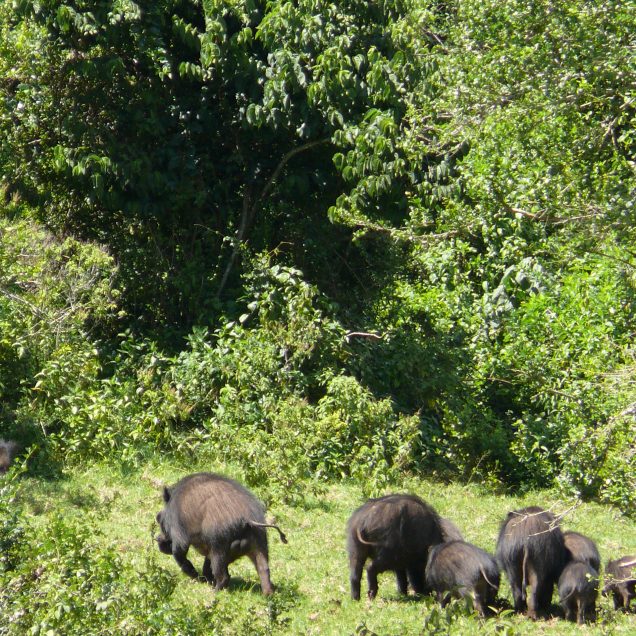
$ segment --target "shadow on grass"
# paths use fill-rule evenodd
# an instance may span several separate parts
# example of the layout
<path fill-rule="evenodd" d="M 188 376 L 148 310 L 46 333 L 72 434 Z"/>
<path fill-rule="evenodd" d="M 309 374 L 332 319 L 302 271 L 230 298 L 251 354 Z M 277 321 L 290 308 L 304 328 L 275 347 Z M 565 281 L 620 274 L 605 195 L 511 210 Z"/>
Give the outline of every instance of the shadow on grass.
<path fill-rule="evenodd" d="M 427 607 L 432 606 L 436 601 L 433 596 L 426 594 L 412 594 L 404 595 L 397 593 L 395 593 L 383 598 L 383 601 L 408 605 L 413 604 L 421 604 Z"/>
<path fill-rule="evenodd" d="M 238 592 L 247 592 L 259 596 L 263 595 L 258 580 L 244 579 L 240 577 L 230 577 L 230 581 L 226 591 L 231 593 Z M 296 583 L 282 582 L 273 582 L 274 592 L 272 598 L 293 598 L 297 600 L 304 596 L 300 591 Z"/>

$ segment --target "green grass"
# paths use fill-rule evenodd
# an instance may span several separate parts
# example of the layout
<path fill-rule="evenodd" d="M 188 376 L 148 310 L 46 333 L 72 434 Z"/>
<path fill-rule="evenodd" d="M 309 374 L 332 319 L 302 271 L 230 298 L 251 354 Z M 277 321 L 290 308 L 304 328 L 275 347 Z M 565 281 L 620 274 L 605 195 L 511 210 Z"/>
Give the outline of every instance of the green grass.
<path fill-rule="evenodd" d="M 557 618 L 533 623 L 523 617 L 507 614 L 484 622 L 466 613 L 459 602 L 443 612 L 430 598 L 399 597 L 392 574 L 381 575 L 378 599 L 355 602 L 349 598 L 348 570 L 344 530 L 350 512 L 363 501 L 361 488 L 352 484 L 329 484 L 323 495 L 310 497 L 303 508 L 272 504 L 268 512 L 288 535 L 289 545 L 281 545 L 276 532 L 270 532 L 270 568 L 277 591 L 271 599 L 262 598 L 255 569 L 247 558 L 230 565 L 231 589 L 216 593 L 208 586 L 185 578 L 172 558 L 159 553 L 152 540 L 155 513 L 162 507 L 160 485 L 172 483 L 188 472 L 211 468 L 195 464 L 185 468 L 166 462 L 148 464 L 142 471 L 125 473 L 103 464 L 67 472 L 61 479 L 50 481 L 22 477 L 19 497 L 35 534 L 48 531 L 53 514 L 60 512 L 64 518 L 80 524 L 94 511 L 98 511 L 96 524 L 102 531 L 98 549 L 114 548 L 132 572 L 143 572 L 150 567 L 169 572 L 174 585 L 168 594 L 169 612 L 194 614 L 208 611 L 223 617 L 209 633 L 236 634 L 418 634 L 429 633 L 476 634 L 489 633 L 530 634 L 636 634 L 636 615 L 617 614 L 609 608 L 609 600 L 602 598 L 598 624 L 581 628 Z M 573 502 L 559 500 L 552 492 L 537 492 L 517 497 L 496 495 L 476 485 L 440 484 L 411 478 L 392 490 L 414 492 L 430 502 L 441 514 L 454 520 L 469 541 L 493 553 L 499 525 L 508 510 L 535 503 L 559 512 L 568 510 Z M 585 503 L 568 512 L 561 526 L 583 532 L 596 540 L 604 562 L 611 557 L 636 553 L 636 524 L 610 508 Z M 189 555 L 197 568 L 201 567 L 202 558 L 193 551 Z M 216 466 L 212 467 L 241 479 L 239 473 Z M 504 582 L 499 594 L 509 599 L 509 588 Z M 255 488 L 255 492 L 265 500 L 268 492 Z M 436 620 L 441 631 L 435 631 Z"/>

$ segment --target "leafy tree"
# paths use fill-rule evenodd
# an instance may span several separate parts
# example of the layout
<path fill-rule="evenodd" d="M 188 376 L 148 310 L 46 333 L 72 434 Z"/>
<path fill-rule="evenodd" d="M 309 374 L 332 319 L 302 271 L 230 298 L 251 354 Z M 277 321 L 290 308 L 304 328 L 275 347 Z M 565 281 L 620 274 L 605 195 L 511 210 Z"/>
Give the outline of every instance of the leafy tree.
<path fill-rule="evenodd" d="M 51 228 L 108 244 L 121 266 L 122 287 L 132 312 L 149 320 L 187 325 L 216 315 L 221 301 L 234 297 L 227 288 L 235 283 L 242 245 L 271 249 L 283 242 L 296 260 L 325 278 L 329 267 L 321 250 L 348 241 L 349 233 L 330 225 L 323 212 L 347 186 L 341 179 L 364 178 L 365 188 L 385 190 L 388 205 L 401 200 L 402 161 L 392 149 L 412 88 L 426 70 L 417 60 L 423 46 L 411 37 L 429 14 L 410 2 L 369 3 L 358 1 L 345 3 L 164 0 L 157 2 L 59 0 L 43 3 L 23 0 L 14 11 L 4 10 L 4 26 L 16 81 L 6 105 L 19 105 L 3 123 L 16 159 L 4 158 L 8 182 L 38 203 L 39 217 Z M 342 152 L 331 161 L 335 146 L 368 146 L 376 143 L 379 156 L 370 160 L 349 158 L 361 167 L 344 166 Z"/>

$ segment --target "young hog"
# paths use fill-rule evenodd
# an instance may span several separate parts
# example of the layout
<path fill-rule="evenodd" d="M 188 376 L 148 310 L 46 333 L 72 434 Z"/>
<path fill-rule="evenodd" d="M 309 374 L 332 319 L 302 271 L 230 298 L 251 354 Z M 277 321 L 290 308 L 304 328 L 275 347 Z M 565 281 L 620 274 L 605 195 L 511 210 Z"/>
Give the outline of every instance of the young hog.
<path fill-rule="evenodd" d="M 351 595 L 354 600 L 359 600 L 362 571 L 367 559 L 371 559 L 367 572 L 369 598 L 375 598 L 378 588 L 377 574 L 392 569 L 396 574 L 398 591 L 406 595 L 409 582 L 416 593 L 425 593 L 424 572 L 430 547 L 443 541 L 443 535 L 439 517 L 434 509 L 417 496 L 405 494 L 394 494 L 368 501 L 352 513 L 347 526 L 347 548 L 349 556 Z"/>
<path fill-rule="evenodd" d="M 621 608 L 629 611 L 630 601 L 636 594 L 636 555 L 622 557 L 608 562 L 605 569 L 606 577 L 606 583 L 603 590 L 604 595 L 612 594 L 615 611 Z"/>
<path fill-rule="evenodd" d="M 447 518 L 440 517 L 440 522 L 442 530 L 443 538 L 444 542 L 457 541 L 463 541 L 464 539 L 459 529 L 452 521 Z"/>
<path fill-rule="evenodd" d="M 18 451 L 18 444 L 12 441 L 6 441 L 0 438 L 0 474 L 6 473 L 12 464 L 14 458 Z"/>
<path fill-rule="evenodd" d="M 563 535 L 553 514 L 538 507 L 529 507 L 508 513 L 499 533 L 496 551 L 497 561 L 508 577 L 513 595 L 515 611 L 522 612 L 527 607 L 529 618 L 536 619 L 539 613 L 547 613 L 551 603 L 554 585 L 558 580 L 567 559 Z M 526 587 L 530 585 L 530 595 L 526 598 Z"/>
<path fill-rule="evenodd" d="M 565 613 L 566 620 L 575 621 L 579 624 L 584 624 L 587 620 L 594 621 L 596 617 L 596 602 L 598 594 L 598 571 L 586 562 L 578 561 L 572 561 L 565 566 L 558 582 L 558 589 L 561 605 Z"/>
<path fill-rule="evenodd" d="M 268 595 L 273 592 L 268 561 L 268 547 L 266 527 L 277 528 L 283 542 L 287 542 L 284 535 L 277 526 L 265 523 L 264 508 L 251 492 L 234 480 L 212 473 L 197 473 L 184 478 L 171 488 L 164 488 L 164 508 L 156 517 L 162 531 L 156 539 L 161 552 L 173 555 L 183 572 L 192 578 L 198 578 L 198 574 L 191 562 L 187 559 L 187 553 L 191 545 L 204 556 L 203 577 L 218 590 L 227 587 L 229 580 L 228 565 L 242 556 L 248 556 L 254 564 L 259 576 L 263 594 Z"/>
<path fill-rule="evenodd" d="M 434 546 L 431 550 L 425 572 L 427 585 L 437 593 L 438 600 L 445 606 L 449 601 L 452 594 L 463 597 L 470 593 L 473 598 L 474 605 L 480 616 L 484 617 L 490 612 L 489 608 L 494 604 L 500 584 L 500 573 L 495 559 L 485 551 L 471 544 L 459 540 L 455 540 Z"/>
<path fill-rule="evenodd" d="M 592 568 L 598 572 L 600 571 L 600 555 L 595 542 L 591 539 L 577 532 L 567 530 L 563 533 L 566 551 L 568 560 L 573 561 L 580 561 L 589 564 Z"/>

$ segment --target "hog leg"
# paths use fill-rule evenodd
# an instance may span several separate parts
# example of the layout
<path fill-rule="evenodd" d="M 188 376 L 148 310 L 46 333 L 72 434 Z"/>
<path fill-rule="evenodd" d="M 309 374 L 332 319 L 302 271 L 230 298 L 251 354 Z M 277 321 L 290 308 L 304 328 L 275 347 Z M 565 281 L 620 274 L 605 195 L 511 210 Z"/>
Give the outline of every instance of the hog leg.
<path fill-rule="evenodd" d="M 370 599 L 374 599 L 378 593 L 378 575 L 380 571 L 376 562 L 371 560 L 371 563 L 367 569 L 367 582 L 369 589 L 367 595 Z"/>
<path fill-rule="evenodd" d="M 259 550 L 254 554 L 249 555 L 254 564 L 259 576 L 262 592 L 264 595 L 268 596 L 273 593 L 273 588 L 270 577 L 270 572 L 267 553 Z"/>
<path fill-rule="evenodd" d="M 442 608 L 444 608 L 450 603 L 452 596 L 450 593 L 446 593 L 443 591 L 438 591 L 437 594 L 437 599 L 440 604 Z"/>
<path fill-rule="evenodd" d="M 523 578 L 522 568 L 521 564 L 515 564 L 507 569 L 507 572 L 513 597 L 514 610 L 519 613 L 523 612 L 526 608 L 526 600 L 522 582 Z"/>
<path fill-rule="evenodd" d="M 194 579 L 198 579 L 199 575 L 191 562 L 187 558 L 187 554 L 189 546 L 185 548 L 176 547 L 173 543 L 173 549 L 172 553 L 175 560 L 178 564 L 183 572 L 189 577 Z"/>
<path fill-rule="evenodd" d="M 407 574 L 406 570 L 395 570 L 396 575 L 397 587 L 399 593 L 404 595 L 408 594 L 408 581 Z"/>
<path fill-rule="evenodd" d="M 210 585 L 214 585 L 215 581 L 214 576 L 212 572 L 210 559 L 206 556 L 204 560 L 202 572 L 204 578 Z"/>
<path fill-rule="evenodd" d="M 488 590 L 487 585 L 484 581 L 480 581 L 474 588 L 472 594 L 474 606 L 480 617 L 485 618 L 488 614 L 489 609 L 488 606 Z"/>
<path fill-rule="evenodd" d="M 210 550 L 209 556 L 212 573 L 215 581 L 215 590 L 220 590 L 225 588 L 228 586 L 230 578 L 228 568 L 228 555 L 226 549 L 219 549 L 218 547 Z"/>
<path fill-rule="evenodd" d="M 350 580 L 351 596 L 353 600 L 360 600 L 361 579 L 365 561 L 366 561 L 366 557 L 357 553 L 350 556 L 349 560 L 350 566 Z"/>
<path fill-rule="evenodd" d="M 547 577 L 539 575 L 538 577 L 537 590 L 537 608 L 544 616 L 549 614 L 553 595 L 554 586 L 557 581 L 555 577 L 551 576 Z"/>
<path fill-rule="evenodd" d="M 581 625 L 585 624 L 586 620 L 586 599 L 579 597 L 577 600 L 577 624 Z"/>
<path fill-rule="evenodd" d="M 417 561 L 407 569 L 408 579 L 413 589 L 416 594 L 427 594 L 430 590 L 426 584 L 424 575 L 426 563 Z"/>
<path fill-rule="evenodd" d="M 533 571 L 529 577 L 530 591 L 527 598 L 527 615 L 532 620 L 537 620 L 540 605 L 541 587 L 541 582 L 537 580 L 536 574 Z"/>
<path fill-rule="evenodd" d="M 563 605 L 565 619 L 569 621 L 574 621 L 575 617 L 574 606 L 573 599 L 568 599 Z"/>

